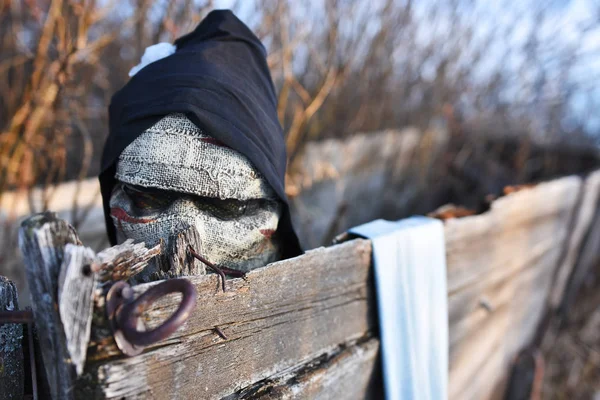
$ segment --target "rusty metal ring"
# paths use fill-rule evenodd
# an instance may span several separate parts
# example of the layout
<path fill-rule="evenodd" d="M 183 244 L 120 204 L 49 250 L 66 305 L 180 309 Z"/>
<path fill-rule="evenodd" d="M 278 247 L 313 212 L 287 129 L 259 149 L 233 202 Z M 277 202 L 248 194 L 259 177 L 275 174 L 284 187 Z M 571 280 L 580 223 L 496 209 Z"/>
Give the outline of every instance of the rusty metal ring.
<path fill-rule="evenodd" d="M 134 356 L 142 352 L 143 348 L 132 345 L 124 336 L 122 331 L 117 324 L 116 319 L 117 311 L 119 311 L 122 305 L 133 300 L 133 291 L 127 283 L 123 281 L 118 281 L 111 286 L 106 296 L 106 312 L 116 345 L 126 356 Z"/>
<path fill-rule="evenodd" d="M 196 304 L 197 292 L 193 284 L 185 279 L 170 279 L 155 285 L 141 295 L 133 301 L 133 290 L 128 284 L 122 281 L 116 283 L 112 286 L 107 295 L 107 312 L 115 341 L 120 350 L 125 354 L 131 356 L 141 353 L 143 347 L 167 338 L 179 328 L 188 318 Z M 164 322 L 156 328 L 149 331 L 137 331 L 138 319 L 146 309 L 158 299 L 168 294 L 177 292 L 182 293 L 183 297 L 177 310 Z"/>
<path fill-rule="evenodd" d="M 193 284 L 185 279 L 171 279 L 160 283 L 145 292 L 134 301 L 122 305 L 116 316 L 116 321 L 123 332 L 126 339 L 135 346 L 146 346 L 167 338 L 179 328 L 188 318 L 196 304 L 197 292 Z M 178 309 L 162 324 L 154 329 L 147 331 L 138 331 L 137 328 L 138 319 L 149 306 L 160 298 L 168 294 L 180 292 L 183 296 Z"/>

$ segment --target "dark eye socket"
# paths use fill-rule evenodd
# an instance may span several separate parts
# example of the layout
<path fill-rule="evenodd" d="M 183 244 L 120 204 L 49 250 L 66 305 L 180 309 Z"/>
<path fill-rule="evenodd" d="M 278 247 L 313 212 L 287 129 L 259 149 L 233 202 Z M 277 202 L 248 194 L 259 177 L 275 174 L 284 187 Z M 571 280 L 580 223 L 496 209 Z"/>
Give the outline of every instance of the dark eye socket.
<path fill-rule="evenodd" d="M 241 217 L 245 214 L 251 205 L 249 201 L 242 201 L 234 199 L 225 199 L 205 198 L 199 199 L 199 206 L 207 210 L 216 217 L 223 220 L 229 220 Z"/>
<path fill-rule="evenodd" d="M 175 196 L 166 191 L 155 189 L 134 187 L 134 186 L 124 184 L 123 187 L 124 191 L 131 200 L 135 207 L 141 210 L 159 210 L 169 205 L 173 201 Z"/>
<path fill-rule="evenodd" d="M 222 199 L 192 196 L 193 200 L 199 208 L 206 210 L 216 217 L 222 220 L 231 220 L 242 217 L 246 214 L 255 212 L 262 207 L 266 207 L 271 201 L 264 199 L 256 199 L 244 201 L 233 199 Z M 131 200 L 134 206 L 141 211 L 158 211 L 167 207 L 178 198 L 185 195 L 164 190 L 134 186 L 127 184 L 123 184 L 123 189 L 126 194 Z"/>

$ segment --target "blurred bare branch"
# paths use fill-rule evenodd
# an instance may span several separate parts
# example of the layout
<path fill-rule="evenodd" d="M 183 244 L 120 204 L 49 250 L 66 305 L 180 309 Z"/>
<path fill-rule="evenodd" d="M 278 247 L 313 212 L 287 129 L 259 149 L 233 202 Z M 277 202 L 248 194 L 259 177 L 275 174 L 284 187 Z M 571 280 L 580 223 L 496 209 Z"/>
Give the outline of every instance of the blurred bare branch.
<path fill-rule="evenodd" d="M 439 120 L 444 120 L 452 137 L 491 137 L 522 138 L 523 145 L 510 167 L 516 180 L 525 181 L 539 175 L 541 170 L 557 170 L 551 159 L 532 159 L 531 143 L 540 140 L 577 143 L 584 147 L 598 142 L 598 81 L 592 73 L 599 47 L 590 44 L 600 29 L 597 4 L 583 2 L 588 11 L 576 25 L 563 18 L 556 2 L 502 2 L 496 5 L 480 0 L 428 1 L 423 2 L 384 0 L 376 2 L 341 0 L 267 0 L 234 3 L 234 11 L 249 24 L 268 48 L 268 60 L 278 93 L 278 115 L 287 137 L 287 153 L 293 161 L 308 141 L 412 125 L 425 132 Z M 111 95 L 127 81 L 127 72 L 138 61 L 146 46 L 161 41 L 171 41 L 191 30 L 216 5 L 210 0 L 109 0 L 27 0 L 22 2 L 6 0 L 0 4 L 0 181 L 0 196 L 8 189 L 46 188 L 39 208 L 52 199 L 53 185 L 64 180 L 78 180 L 98 174 L 101 147 L 107 132 L 107 106 Z M 458 165 L 481 156 L 484 147 L 463 143 L 472 153 Z M 73 218 L 85 214 L 73 200 Z"/>

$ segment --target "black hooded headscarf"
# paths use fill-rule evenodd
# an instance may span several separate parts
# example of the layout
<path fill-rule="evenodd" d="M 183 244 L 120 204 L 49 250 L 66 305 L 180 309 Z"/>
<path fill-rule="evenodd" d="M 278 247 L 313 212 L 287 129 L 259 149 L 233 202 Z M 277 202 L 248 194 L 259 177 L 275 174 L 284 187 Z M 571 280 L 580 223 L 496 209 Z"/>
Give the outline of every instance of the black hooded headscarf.
<path fill-rule="evenodd" d="M 112 245 L 116 244 L 116 231 L 110 215 L 109 203 L 115 180 L 116 163 L 121 152 L 140 135 L 166 115 L 173 113 L 184 113 L 191 121 L 210 135 L 247 157 L 262 174 L 273 188 L 285 206 L 278 228 L 284 250 L 283 257 L 290 258 L 302 253 L 297 237 L 292 226 L 288 202 L 284 188 L 286 157 L 284 135 L 277 116 L 277 100 L 274 87 L 267 64 L 265 48 L 251 30 L 229 10 L 212 11 L 194 31 L 176 40 L 176 53 L 147 65 L 129 80 L 127 84 L 112 97 L 109 112 L 110 130 L 102 157 L 102 169 L 99 177 L 108 236 Z"/>

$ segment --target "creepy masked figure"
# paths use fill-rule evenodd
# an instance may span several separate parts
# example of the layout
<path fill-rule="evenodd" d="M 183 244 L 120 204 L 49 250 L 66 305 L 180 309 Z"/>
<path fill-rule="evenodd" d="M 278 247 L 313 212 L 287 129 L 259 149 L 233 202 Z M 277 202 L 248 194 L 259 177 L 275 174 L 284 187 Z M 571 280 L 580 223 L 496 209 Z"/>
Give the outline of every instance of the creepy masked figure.
<path fill-rule="evenodd" d="M 301 250 L 292 226 L 284 186 L 286 159 L 283 131 L 277 119 L 275 91 L 266 61 L 266 51 L 257 37 L 229 11 L 212 11 L 193 32 L 178 39 L 175 52 L 142 68 L 113 96 L 109 111 L 110 131 L 103 154 L 100 181 L 108 235 L 112 245 L 130 238 L 150 246 L 163 242 L 167 246 L 178 233 L 193 227 L 198 232 L 199 243 L 194 243 L 196 250 L 212 263 L 245 272 L 277 260 L 299 255 Z"/>

